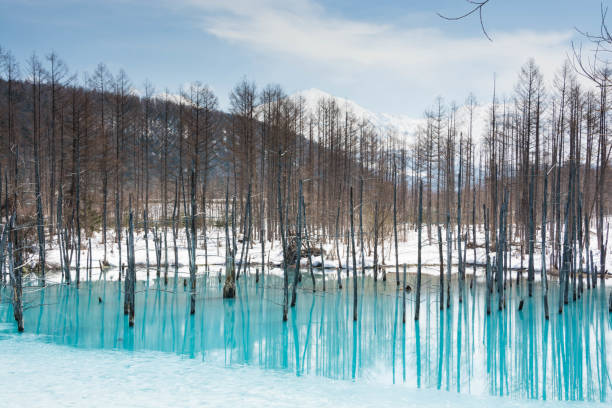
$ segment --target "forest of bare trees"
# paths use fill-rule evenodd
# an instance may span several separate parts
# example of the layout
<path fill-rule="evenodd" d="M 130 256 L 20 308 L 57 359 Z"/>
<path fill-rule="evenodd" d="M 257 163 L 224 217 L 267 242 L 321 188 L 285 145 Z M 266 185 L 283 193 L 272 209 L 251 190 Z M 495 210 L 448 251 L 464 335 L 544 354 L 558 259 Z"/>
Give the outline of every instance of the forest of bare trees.
<path fill-rule="evenodd" d="M 497 283 L 508 280 L 507 253 L 520 250 L 531 294 L 536 247 L 542 247 L 549 272 L 558 275 L 570 294 L 596 283 L 596 276 L 605 274 L 610 205 L 609 159 L 612 146 L 610 139 L 610 70 L 597 66 L 587 86 L 582 78 L 588 68 L 569 61 L 559 68 L 555 77 L 545 80 L 535 60 L 526 61 L 518 74 L 514 91 L 501 98 L 493 85 L 486 134 L 474 134 L 472 121 L 477 102 L 472 95 L 465 102 L 469 120 L 457 121 L 458 107 L 439 98 L 425 113 L 425 122 L 412 141 L 385 133 L 341 107 L 335 99 L 321 99 L 313 112 L 302 99 L 289 97 L 276 84 L 260 88 L 244 79 L 231 90 L 229 112 L 221 111 L 214 91 L 198 81 L 177 93 L 159 92 L 147 81 L 139 92 L 123 70 L 113 74 L 101 63 L 92 74 L 72 74 L 65 62 L 55 53 L 18 62 L 8 50 L 0 49 L 0 198 L 2 280 L 20 280 L 22 271 L 38 273 L 43 283 L 50 268 L 59 268 L 65 281 L 79 283 L 88 264 L 74 248 L 85 249 L 99 231 L 106 264 L 133 266 L 133 231 L 143 233 L 157 257 L 148 261 L 167 282 L 169 266 L 178 264 L 176 237 L 184 232 L 190 249 L 190 282 L 195 291 L 196 247 L 207 251 L 218 243 L 211 231 L 226 231 L 228 297 L 246 259 L 265 266 L 265 246 L 281 240 L 286 266 L 294 261 L 289 249 L 307 247 L 302 255 L 309 256 L 324 243 L 334 245 L 326 256 L 340 260 L 339 246 L 358 248 L 359 259 L 374 255 L 374 277 L 379 273 L 377 265 L 398 263 L 384 255 L 406 237 L 422 218 L 425 245 L 440 245 L 441 282 L 444 286 L 442 241 L 455 243 L 452 249 L 458 251 L 460 284 L 465 285 L 465 250 L 486 244 L 477 238 L 485 229 L 493 257 L 486 267 Z M 44 258 L 49 248 L 59 248 L 62 265 L 48 265 Z M 261 253 L 247 256 L 253 242 L 261 243 Z"/>

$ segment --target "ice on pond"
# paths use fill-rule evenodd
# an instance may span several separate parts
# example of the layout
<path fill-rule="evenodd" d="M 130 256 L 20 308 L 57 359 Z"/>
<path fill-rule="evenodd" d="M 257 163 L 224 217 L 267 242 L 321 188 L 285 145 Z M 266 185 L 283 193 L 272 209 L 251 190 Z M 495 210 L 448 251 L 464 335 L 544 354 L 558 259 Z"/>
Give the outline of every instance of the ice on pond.
<path fill-rule="evenodd" d="M 343 275 L 343 290 L 328 273 L 327 290 L 323 293 L 319 276 L 314 294 L 308 278 L 302 281 L 295 308 L 290 309 L 288 322 L 282 323 L 282 279 L 269 274 L 257 285 L 253 276 L 240 277 L 236 300 L 222 300 L 222 286 L 215 275 L 198 277 L 196 314 L 189 315 L 189 293 L 181 278 L 173 280 L 166 286 L 155 281 L 137 283 L 135 328 L 130 328 L 123 312 L 122 282 L 108 281 L 83 282 L 80 287 L 61 285 L 26 289 L 25 334 L 18 335 L 7 300 L 10 293 L 4 291 L 0 314 L 0 391 L 29 406 L 27 398 L 57 401 L 86 398 L 101 406 L 166 406 L 174 403 L 219 405 L 237 403 L 250 407 L 272 402 L 280 406 L 296 401 L 305 406 L 335 405 L 339 406 L 409 404 L 421 406 L 472 406 L 477 403 L 519 406 L 528 400 L 609 401 L 612 388 L 608 366 L 612 365 L 612 317 L 607 308 L 608 287 L 587 290 L 577 302 L 570 301 L 558 315 L 555 283 L 551 283 L 551 317 L 545 321 L 539 284 L 530 299 L 524 288 L 508 287 L 506 309 L 486 315 L 484 286 L 478 282 L 460 304 L 455 293 L 450 308 L 440 312 L 438 278 L 424 277 L 420 321 L 414 322 L 414 292 L 406 294 L 406 325 L 402 324 L 402 296 L 393 279 L 376 283 L 369 277 L 358 276 L 358 321 L 353 323 L 353 280 Z M 520 298 L 526 302 L 521 312 L 517 310 Z"/>

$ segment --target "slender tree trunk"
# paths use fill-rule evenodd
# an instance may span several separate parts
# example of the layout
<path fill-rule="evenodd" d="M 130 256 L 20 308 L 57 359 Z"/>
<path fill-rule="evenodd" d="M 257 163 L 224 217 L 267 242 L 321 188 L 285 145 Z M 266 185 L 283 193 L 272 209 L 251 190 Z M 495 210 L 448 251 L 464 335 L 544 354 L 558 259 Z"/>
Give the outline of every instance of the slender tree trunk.
<path fill-rule="evenodd" d="M 486 276 L 486 311 L 487 315 L 490 315 L 491 309 L 491 296 L 492 288 L 491 269 L 491 265 L 489 245 L 489 221 L 488 210 L 483 203 L 484 224 L 485 232 L 485 242 L 486 264 L 486 268 L 485 272 Z"/>
<path fill-rule="evenodd" d="M 437 228 L 438 238 L 439 260 L 440 265 L 439 266 L 439 283 L 440 287 L 439 304 L 440 310 L 444 310 L 444 265 L 443 248 L 442 237 L 441 226 L 438 222 Z"/>
<path fill-rule="evenodd" d="M 320 244 L 320 248 L 321 264 L 322 273 L 323 285 L 323 291 L 327 290 L 326 289 L 326 280 L 325 271 L 324 254 L 323 250 L 322 239 L 319 244 Z"/>
<path fill-rule="evenodd" d="M 229 180 L 226 186 L 225 209 L 225 236 L 226 262 L 225 260 L 226 277 L 223 289 L 223 298 L 234 298 L 236 294 L 235 274 L 234 263 L 232 259 L 233 255 L 233 250 L 230 245 L 229 228 L 229 217 L 228 213 L 229 209 Z"/>
<path fill-rule="evenodd" d="M 365 274 L 365 254 L 364 250 L 363 229 L 363 178 L 360 178 L 360 189 L 359 193 L 360 197 L 359 212 L 359 230 L 360 240 L 361 262 L 362 274 Z"/>
<path fill-rule="evenodd" d="M 339 235 L 339 227 L 340 207 L 340 203 L 338 203 L 336 218 L 335 227 L 335 243 L 336 255 L 338 260 L 339 268 L 342 269 L 342 265 L 341 260 L 339 249 L 339 244 L 338 240 L 339 238 L 338 233 Z M 341 284 L 340 282 L 340 286 L 341 288 Z"/>
<path fill-rule="evenodd" d="M 23 310 L 22 293 L 23 293 L 22 286 L 22 266 L 20 256 L 19 254 L 20 250 L 16 248 L 17 255 L 15 258 L 13 254 L 13 243 L 9 241 L 8 247 L 9 257 L 9 275 L 13 277 L 11 285 L 13 290 L 13 314 L 18 326 L 18 332 L 24 332 Z M 18 244 L 14 246 L 18 248 Z"/>
<path fill-rule="evenodd" d="M 378 201 L 375 202 L 374 226 L 374 252 L 373 267 L 374 281 L 376 282 L 378 278 Z"/>
<path fill-rule="evenodd" d="M 284 283 L 283 294 L 283 315 L 282 320 L 285 322 L 288 318 L 287 314 L 288 312 L 288 268 L 286 256 L 287 248 L 284 225 L 283 218 L 282 190 L 281 185 L 282 163 L 282 153 L 279 149 L 278 156 L 278 179 L 277 177 L 278 193 L 277 195 L 278 199 L 279 223 L 281 236 L 281 240 L 283 256 Z"/>
<path fill-rule="evenodd" d="M 312 247 L 310 239 L 308 232 L 308 227 L 306 215 L 305 204 L 303 195 L 300 196 L 301 204 L 303 215 L 303 222 L 305 237 L 307 243 L 308 257 L 309 272 L 310 272 L 313 288 L 313 292 L 316 292 L 316 285 L 315 278 L 312 265 Z M 323 269 L 324 272 L 324 268 Z"/>
<path fill-rule="evenodd" d="M 535 234 L 534 195 L 535 173 L 535 169 L 536 168 L 532 167 L 532 172 L 530 180 L 529 191 L 529 245 L 528 282 L 528 292 L 529 298 L 533 296 L 534 268 L 534 254 Z"/>
<path fill-rule="evenodd" d="M 549 318 L 548 291 L 547 273 L 546 266 L 546 229 L 547 205 L 548 183 L 548 174 L 546 172 L 544 182 L 544 187 L 542 207 L 542 217 L 541 240 L 541 249 L 542 253 L 541 262 L 541 277 L 543 288 L 543 304 L 545 313 L 545 317 L 547 321 Z"/>
<path fill-rule="evenodd" d="M 297 230 L 296 228 L 297 236 L 297 253 L 295 262 L 294 277 L 292 289 L 291 307 L 294 307 L 296 302 L 296 294 L 300 273 L 301 253 L 302 239 L 302 227 L 301 223 L 302 217 L 302 210 L 301 208 L 302 202 L 300 198 L 302 194 L 302 179 L 299 182 L 298 202 L 297 225 Z"/>
<path fill-rule="evenodd" d="M 351 237 L 352 251 L 353 273 L 353 320 L 357 322 L 357 308 L 358 304 L 357 291 L 357 274 L 356 257 L 356 253 L 354 233 L 354 227 L 353 204 L 353 189 L 351 185 L 350 190 L 350 217 Z M 347 266 L 348 269 L 348 263 Z"/>
<path fill-rule="evenodd" d="M 446 229 L 447 251 L 447 287 L 446 285 L 447 293 L 446 300 L 447 304 L 447 308 L 450 308 L 450 294 L 452 266 L 452 235 L 450 223 L 450 212 L 447 212 L 446 223 Z"/>
<path fill-rule="evenodd" d="M 396 285 L 399 286 L 400 284 L 399 270 L 398 253 L 397 218 L 397 193 L 396 195 L 397 187 L 397 182 L 395 174 L 395 165 L 394 167 L 393 190 L 393 224 L 394 234 L 395 256 L 395 263 Z"/>
<path fill-rule="evenodd" d="M 191 229 L 190 233 L 190 237 L 191 242 L 189 248 L 190 264 L 190 314 L 195 314 L 196 283 L 196 275 L 197 271 L 196 258 L 197 240 L 196 219 L 197 208 L 196 199 L 196 177 L 195 168 L 192 168 L 191 179 L 191 204 L 190 225 Z"/>
<path fill-rule="evenodd" d="M 422 236 L 422 180 L 419 183 L 419 209 L 417 225 L 418 225 L 418 241 L 417 270 L 417 283 L 416 288 L 415 311 L 415 321 L 419 321 L 420 303 L 421 279 L 421 258 Z M 404 287 L 404 291 L 407 289 Z"/>
<path fill-rule="evenodd" d="M 462 154 L 462 146 L 460 141 L 459 169 L 458 179 L 457 194 L 457 241 L 458 263 L 459 294 L 458 302 L 462 303 L 465 284 L 465 278 L 463 264 L 462 260 L 461 233 L 461 200 L 462 178 L 462 166 L 461 162 Z"/>
<path fill-rule="evenodd" d="M 128 251 L 127 255 L 128 257 L 128 272 L 126 278 L 126 296 L 128 299 L 129 323 L 129 327 L 134 327 L 135 309 L 135 289 L 136 279 L 134 251 L 134 228 L 133 213 L 130 205 L 129 220 Z"/>
<path fill-rule="evenodd" d="M 145 246 L 146 256 L 146 262 L 147 280 L 149 277 L 150 262 L 149 253 L 149 248 L 148 229 L 149 231 L 148 222 L 148 211 L 146 207 L 146 205 L 143 213 L 144 231 Z"/>
<path fill-rule="evenodd" d="M 402 294 L 402 323 L 405 324 L 406 322 L 406 294 L 407 290 L 406 277 L 406 265 L 404 262 L 403 267 L 403 284 L 402 289 L 403 287 Z"/>

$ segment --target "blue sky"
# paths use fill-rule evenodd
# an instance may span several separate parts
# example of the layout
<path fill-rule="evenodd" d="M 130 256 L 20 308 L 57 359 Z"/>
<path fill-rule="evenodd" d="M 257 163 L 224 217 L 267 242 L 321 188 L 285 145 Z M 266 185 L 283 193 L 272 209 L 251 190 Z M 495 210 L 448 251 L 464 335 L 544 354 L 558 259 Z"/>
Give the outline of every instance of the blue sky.
<path fill-rule="evenodd" d="M 489 101 L 495 72 L 501 93 L 511 94 L 520 66 L 530 57 L 534 57 L 549 82 L 570 50 L 570 41 L 580 39 L 574 28 L 592 31 L 598 30 L 601 0 L 491 0 L 484 12 L 486 28 L 494 40 L 490 43 L 482 34 L 477 16 L 456 22 L 445 21 L 436 16 L 436 11 L 457 16 L 470 8 L 466 0 L 334 0 L 88 0 L 0 0 L 0 46 L 10 49 L 21 62 L 35 51 L 41 57 L 54 49 L 75 72 L 92 72 L 98 62 L 104 62 L 114 72 L 124 68 L 136 88 L 141 88 L 145 79 L 149 79 L 159 91 L 177 92 L 180 86 L 198 80 L 210 86 L 217 93 L 222 108 L 227 107 L 229 90 L 244 76 L 261 87 L 269 83 L 280 84 L 288 94 L 306 88 L 318 88 L 335 95 L 351 99 L 370 110 L 419 117 L 439 94 L 449 101 L 463 102 L 470 91 L 481 101 Z"/>

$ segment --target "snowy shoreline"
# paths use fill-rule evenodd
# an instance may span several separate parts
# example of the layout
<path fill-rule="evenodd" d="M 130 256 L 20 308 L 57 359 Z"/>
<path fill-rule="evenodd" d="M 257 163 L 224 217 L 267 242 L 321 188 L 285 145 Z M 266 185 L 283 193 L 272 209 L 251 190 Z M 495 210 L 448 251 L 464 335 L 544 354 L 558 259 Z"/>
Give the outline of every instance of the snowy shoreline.
<path fill-rule="evenodd" d="M 225 238 L 222 231 L 213 230 L 208 232 L 208 237 L 217 236 L 208 240 L 208 255 L 203 247 L 203 243 L 199 241 L 196 253 L 196 262 L 199 273 L 205 272 L 207 264 L 209 272 L 223 272 L 225 261 Z M 405 234 L 406 240 L 398 241 L 398 264 L 400 274 L 405 263 L 408 273 L 415 273 L 417 265 L 417 232 L 411 230 Z M 189 258 L 185 237 L 178 236 L 176 256 L 172 241 L 168 239 L 167 259 L 169 276 L 188 268 Z M 466 275 L 470 276 L 476 267 L 476 276 L 483 275 L 486 263 L 486 252 L 484 246 L 484 233 L 477 233 L 477 248 L 468 248 L 465 252 Z M 326 274 L 334 274 L 336 269 L 340 267 L 345 271 L 347 266 L 346 246 L 341 241 L 337 252 L 333 242 L 322 245 Z M 422 274 L 439 275 L 440 258 L 437 240 L 432 240 L 422 247 Z M 281 273 L 282 251 L 280 242 L 265 242 L 265 254 L 266 273 Z M 137 268 L 137 280 L 146 279 L 147 250 L 143 231 L 135 236 L 135 260 Z M 105 273 L 106 279 L 118 279 L 118 250 L 112 234 L 108 234 Z M 91 237 L 92 279 L 99 277 L 104 257 L 104 247 L 100 233 L 96 233 Z M 518 245 L 513 245 L 509 259 L 508 269 L 512 276 L 521 271 L 525 278 L 528 265 L 528 256 L 525 252 L 523 260 Z M 60 255 L 58 247 L 54 241 L 48 248 L 46 254 L 48 277 L 58 276 L 61 278 Z M 382 247 L 379 242 L 379 266 L 385 269 L 387 273 L 393 273 L 395 266 L 395 254 L 391 240 L 385 240 L 383 258 Z M 356 265 L 359 271 L 363 269 L 366 276 L 373 276 L 373 249 L 365 245 L 364 250 L 364 261 L 362 266 L 360 247 L 356 252 Z M 247 267 L 253 275 L 255 269 L 262 270 L 260 242 L 253 242 L 249 250 Z M 149 236 L 149 276 L 156 276 L 156 258 L 153 240 Z M 86 263 L 88 250 L 85 246 L 81 251 L 80 273 L 81 281 L 87 279 L 87 267 Z M 541 248 L 536 248 L 534 255 L 535 280 L 539 280 L 541 272 Z M 458 256 L 455 242 L 453 242 L 452 261 L 452 274 L 457 274 Z M 321 256 L 312 256 L 312 266 L 321 272 Z M 301 265 L 303 272 L 308 273 L 308 257 L 302 254 Z M 443 241 L 442 250 L 446 276 L 447 246 Z M 163 248 L 160 268 L 162 277 L 165 269 L 165 252 Z M 550 266 L 547 258 L 547 272 L 551 276 L 557 276 L 558 272 Z M 597 267 L 599 264 L 599 251 L 593 250 L 593 257 Z M 606 267 L 608 271 L 612 270 L 612 257 L 607 257 Z M 71 270 L 75 270 L 76 256 L 72 256 Z M 122 247 L 122 264 L 126 265 L 125 250 Z M 348 267 L 353 268 L 352 260 L 349 256 Z M 340 255 L 340 262 L 335 258 L 338 251 Z M 496 253 L 490 252 L 491 262 Z M 243 243 L 238 243 L 238 254 Z M 547 248 L 547 257 L 550 257 L 550 248 Z M 241 264 L 237 258 L 236 265 Z M 606 278 L 612 277 L 608 272 Z"/>

